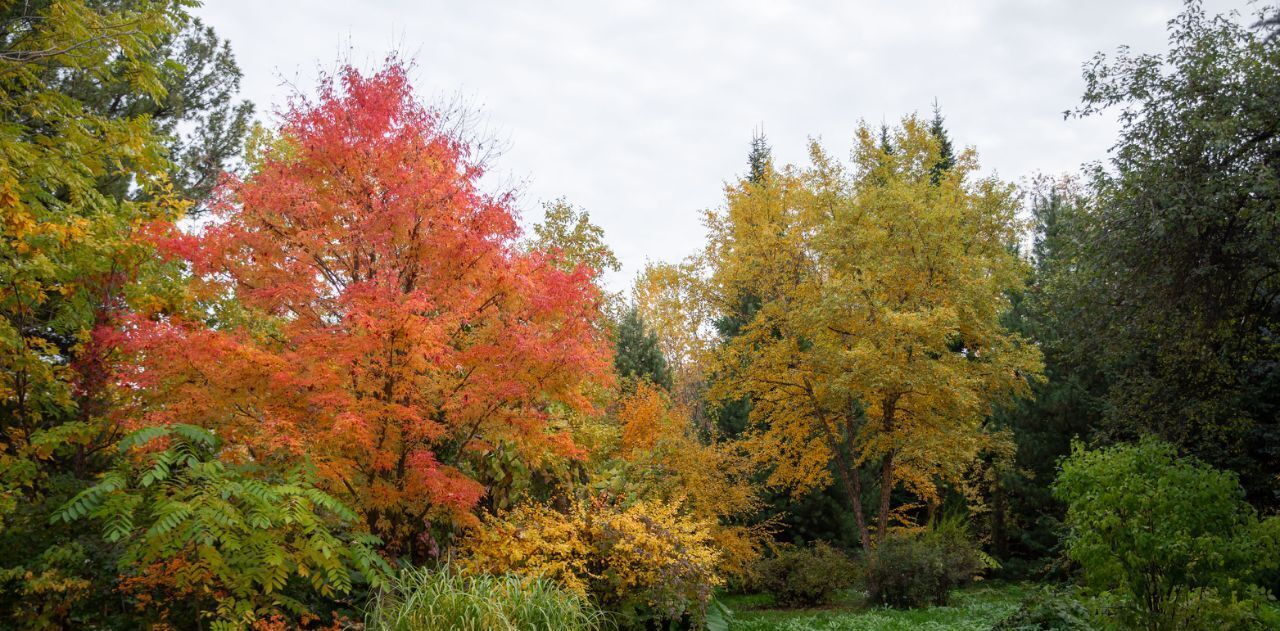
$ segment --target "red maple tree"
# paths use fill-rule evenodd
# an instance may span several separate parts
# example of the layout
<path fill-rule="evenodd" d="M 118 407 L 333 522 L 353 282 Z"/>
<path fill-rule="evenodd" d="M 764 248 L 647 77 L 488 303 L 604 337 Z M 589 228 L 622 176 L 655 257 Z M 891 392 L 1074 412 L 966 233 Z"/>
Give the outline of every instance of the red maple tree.
<path fill-rule="evenodd" d="M 125 378 L 141 398 L 141 423 L 193 423 L 213 428 L 254 462 L 310 460 L 331 489 L 363 512 L 370 528 L 398 553 L 422 556 L 428 523 L 467 524 L 486 488 L 467 472 L 500 443 L 532 464 L 582 455 L 550 411 L 563 407 L 584 411 L 592 406 L 583 389 L 610 380 L 611 348 L 600 325 L 601 293 L 593 282 L 597 271 L 581 267 L 566 271 L 556 265 L 555 254 L 523 249 L 510 195 L 486 195 L 477 184 L 484 168 L 473 157 L 473 146 L 450 128 L 440 112 L 415 100 L 403 64 L 393 61 L 369 77 L 349 67 L 322 83 L 318 99 L 296 101 L 285 116 L 277 142 L 246 179 L 231 179 L 220 188 L 209 225 L 189 235 L 168 224 L 157 232 L 162 249 L 189 261 L 195 295 L 234 306 L 195 313 L 216 313 L 212 326 L 193 317 L 157 316 L 136 321 L 127 328 L 138 364 Z"/>

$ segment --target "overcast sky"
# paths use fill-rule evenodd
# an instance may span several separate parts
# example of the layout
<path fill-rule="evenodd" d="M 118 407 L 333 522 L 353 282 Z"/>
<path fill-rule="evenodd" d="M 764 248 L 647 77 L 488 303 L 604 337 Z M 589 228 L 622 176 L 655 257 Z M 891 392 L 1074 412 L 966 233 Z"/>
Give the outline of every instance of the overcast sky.
<path fill-rule="evenodd" d="M 702 246 L 701 210 L 720 205 L 725 182 L 744 172 L 752 131 L 762 127 L 780 163 L 802 161 L 808 138 L 818 138 L 834 153 L 847 157 L 857 122 L 892 123 L 906 113 L 928 114 L 936 98 L 955 142 L 976 147 L 985 168 L 1015 182 L 1035 172 L 1063 173 L 1105 156 L 1116 132 L 1110 119 L 1064 120 L 1063 111 L 1077 105 L 1082 90 L 1081 65 L 1095 53 L 1126 45 L 1141 53 L 1166 49 L 1166 22 L 1181 9 L 1179 0 L 1049 0 L 872 2 L 592 1 L 581 2 L 209 0 L 197 13 L 231 43 L 244 74 L 243 95 L 256 103 L 264 122 L 294 89 L 312 90 L 319 71 L 335 69 L 340 58 L 372 70 L 393 50 L 416 61 L 415 84 L 425 99 L 464 98 L 483 113 L 488 132 L 506 147 L 494 165 L 493 187 L 516 185 L 525 225 L 541 218 L 540 202 L 562 196 L 588 210 L 625 266 L 607 280 L 613 289 L 624 289 L 647 260 L 677 261 Z M 1208 10 L 1254 12 L 1245 0 L 1211 0 Z"/>

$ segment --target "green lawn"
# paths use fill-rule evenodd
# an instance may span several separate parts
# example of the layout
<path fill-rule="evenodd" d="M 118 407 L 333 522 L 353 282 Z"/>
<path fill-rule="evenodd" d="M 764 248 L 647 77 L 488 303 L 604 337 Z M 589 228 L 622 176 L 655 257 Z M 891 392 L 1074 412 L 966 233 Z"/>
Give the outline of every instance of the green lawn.
<path fill-rule="evenodd" d="M 908 610 L 897 610 L 863 605 L 858 594 L 850 594 L 835 605 L 826 608 L 793 610 L 771 609 L 771 597 L 758 595 L 725 596 L 721 599 L 734 613 L 734 622 L 729 628 L 733 631 L 877 631 L 942 630 L 985 631 L 1016 609 L 1027 588 L 1013 583 L 968 588 L 954 593 L 950 606 Z"/>

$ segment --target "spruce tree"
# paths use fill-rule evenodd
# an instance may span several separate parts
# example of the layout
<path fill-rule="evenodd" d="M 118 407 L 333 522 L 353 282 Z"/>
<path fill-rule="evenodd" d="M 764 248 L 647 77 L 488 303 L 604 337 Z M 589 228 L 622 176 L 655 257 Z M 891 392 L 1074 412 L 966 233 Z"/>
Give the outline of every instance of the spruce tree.
<path fill-rule="evenodd" d="M 881 124 L 879 134 L 881 147 L 884 153 L 891 156 L 894 152 L 889 130 L 888 125 L 883 123 Z"/>
<path fill-rule="evenodd" d="M 945 172 L 954 166 L 955 158 L 953 146 L 944 124 L 945 120 L 936 99 L 933 108 L 933 115 L 929 129 L 931 135 L 938 141 L 940 148 L 940 157 L 931 170 L 931 181 L 936 184 Z"/>
<path fill-rule="evenodd" d="M 755 185 L 763 183 L 772 162 L 771 149 L 762 131 L 760 133 L 754 134 L 748 159 L 749 164 L 748 181 Z"/>
<path fill-rule="evenodd" d="M 615 367 L 619 376 L 629 380 L 646 380 L 667 389 L 671 388 L 672 382 L 671 372 L 660 349 L 656 333 L 647 328 L 638 310 L 633 306 L 625 311 L 617 326 L 616 341 Z"/>

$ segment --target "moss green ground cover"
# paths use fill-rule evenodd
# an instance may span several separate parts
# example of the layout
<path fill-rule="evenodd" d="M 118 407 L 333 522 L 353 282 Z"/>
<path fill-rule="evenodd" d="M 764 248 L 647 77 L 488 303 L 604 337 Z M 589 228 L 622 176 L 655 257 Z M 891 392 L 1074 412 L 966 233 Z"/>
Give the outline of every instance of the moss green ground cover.
<path fill-rule="evenodd" d="M 891 631 L 926 630 L 985 631 L 1015 610 L 1029 588 L 1014 584 L 991 584 L 960 590 L 953 595 L 949 606 L 907 610 L 897 610 L 870 606 L 863 603 L 860 594 L 850 592 L 835 605 L 826 608 L 788 610 L 771 608 L 771 598 L 765 595 L 726 596 L 721 599 L 735 613 L 730 629 L 734 631 Z"/>

